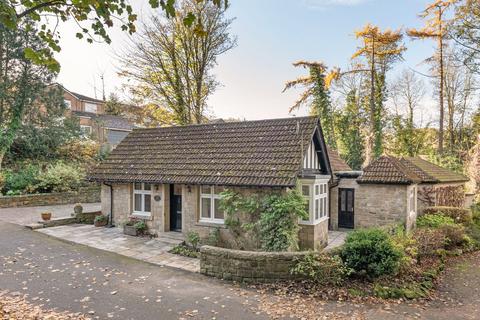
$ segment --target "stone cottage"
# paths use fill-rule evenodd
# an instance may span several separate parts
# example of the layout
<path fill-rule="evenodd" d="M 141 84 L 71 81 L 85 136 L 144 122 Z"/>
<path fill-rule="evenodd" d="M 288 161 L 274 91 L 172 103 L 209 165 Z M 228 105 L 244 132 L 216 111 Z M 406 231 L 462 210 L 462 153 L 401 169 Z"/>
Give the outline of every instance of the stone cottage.
<path fill-rule="evenodd" d="M 260 193 L 298 188 L 305 199 L 309 218 L 300 222 L 299 242 L 303 249 L 321 249 L 328 243 L 328 229 L 367 227 L 402 222 L 410 229 L 415 223 L 417 208 L 417 190 L 423 179 L 402 160 L 385 156 L 374 162 L 362 172 L 352 171 L 334 150 L 327 149 L 319 121 L 315 116 L 268 120 L 215 123 L 147 129 L 134 129 L 113 151 L 108 158 L 90 172 L 88 179 L 102 183 L 102 212 L 110 216 L 112 223 L 118 225 L 132 217 L 145 220 L 153 233 L 196 231 L 205 237 L 213 230 L 220 230 L 220 237 L 227 240 L 230 234 L 224 225 L 224 215 L 219 206 L 221 192 L 227 187 L 243 194 Z"/>

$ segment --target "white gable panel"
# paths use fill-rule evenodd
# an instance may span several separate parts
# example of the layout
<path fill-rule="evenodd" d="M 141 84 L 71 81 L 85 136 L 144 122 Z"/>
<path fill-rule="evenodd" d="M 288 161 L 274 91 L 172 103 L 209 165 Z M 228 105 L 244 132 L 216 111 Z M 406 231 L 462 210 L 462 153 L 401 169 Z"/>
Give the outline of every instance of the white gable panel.
<path fill-rule="evenodd" d="M 309 145 L 303 161 L 303 169 L 315 169 L 319 170 L 320 166 L 317 151 L 314 144 L 313 140 L 312 140 Z"/>

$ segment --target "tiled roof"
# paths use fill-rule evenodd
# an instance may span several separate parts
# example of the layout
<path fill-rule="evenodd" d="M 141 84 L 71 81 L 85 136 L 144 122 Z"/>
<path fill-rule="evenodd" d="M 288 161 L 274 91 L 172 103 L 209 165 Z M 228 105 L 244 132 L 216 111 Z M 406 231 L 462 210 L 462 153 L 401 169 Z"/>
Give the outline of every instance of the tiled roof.
<path fill-rule="evenodd" d="M 351 167 L 342 159 L 337 151 L 327 146 L 327 150 L 329 158 L 331 168 L 333 172 L 346 171 L 352 171 Z"/>
<path fill-rule="evenodd" d="M 460 182 L 465 182 L 469 180 L 466 176 L 455 172 L 432 163 L 419 157 L 407 157 L 400 159 L 404 164 L 410 168 L 418 175 L 422 178 L 422 182 L 427 183 L 437 183 Z"/>
<path fill-rule="evenodd" d="M 129 120 L 125 118 L 120 116 L 110 115 L 102 114 L 104 115 L 98 115 L 96 119 L 98 121 L 105 127 L 107 128 L 125 130 L 131 130 L 135 127 L 134 126 Z"/>
<path fill-rule="evenodd" d="M 110 115 L 104 114 L 97 114 L 89 112 L 79 111 L 72 111 L 73 114 L 77 116 L 86 117 L 98 122 L 102 127 L 114 129 L 125 130 L 131 130 L 135 127 L 129 120 L 121 116 Z"/>
<path fill-rule="evenodd" d="M 302 164 L 303 157 L 301 153 L 310 142 L 318 124 L 318 119 L 314 117 L 304 117 L 268 120 L 233 122 L 147 129 L 135 129 L 115 148 L 107 159 L 89 173 L 89 179 L 93 181 L 126 182 L 142 181 L 154 183 L 207 184 L 250 186 L 294 186 Z"/>
<path fill-rule="evenodd" d="M 69 92 L 73 95 L 77 98 L 77 99 L 88 102 L 98 103 L 102 104 L 106 102 L 104 101 L 99 99 L 93 98 L 77 93 L 70 91 Z"/>
<path fill-rule="evenodd" d="M 363 173 L 357 180 L 358 183 L 390 184 L 407 184 L 418 183 L 422 180 L 420 176 L 416 174 L 413 170 L 403 164 L 401 160 L 390 156 L 382 156 L 371 163 L 371 164 L 364 168 Z"/>

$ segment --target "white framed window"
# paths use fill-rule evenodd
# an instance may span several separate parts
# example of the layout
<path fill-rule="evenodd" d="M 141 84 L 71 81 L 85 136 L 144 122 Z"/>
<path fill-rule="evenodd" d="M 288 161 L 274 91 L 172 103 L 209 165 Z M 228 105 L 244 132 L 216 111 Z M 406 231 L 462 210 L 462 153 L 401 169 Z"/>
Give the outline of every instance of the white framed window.
<path fill-rule="evenodd" d="M 301 181 L 301 192 L 306 202 L 306 208 L 305 208 L 309 215 L 308 219 L 300 221 L 305 224 L 316 224 L 328 218 L 328 212 L 329 208 L 328 203 L 328 179 L 317 180 L 319 179 L 306 182 L 308 181 Z"/>
<path fill-rule="evenodd" d="M 97 105 L 92 103 L 87 103 L 86 101 L 85 106 L 85 112 L 97 113 Z"/>
<path fill-rule="evenodd" d="M 67 108 L 67 109 L 71 109 L 72 104 L 70 100 L 64 99 L 64 102 Z"/>
<path fill-rule="evenodd" d="M 151 192 L 152 185 L 147 183 L 133 183 L 133 214 L 138 215 L 150 217 L 151 213 L 151 200 L 152 190 Z"/>
<path fill-rule="evenodd" d="M 80 125 L 80 128 L 84 136 L 90 136 L 92 132 L 92 127 L 87 125 Z"/>
<path fill-rule="evenodd" d="M 219 223 L 224 223 L 224 212 L 220 208 L 220 200 L 221 198 L 220 193 L 224 191 L 224 187 L 214 186 L 200 186 L 200 221 L 206 222 Z"/>

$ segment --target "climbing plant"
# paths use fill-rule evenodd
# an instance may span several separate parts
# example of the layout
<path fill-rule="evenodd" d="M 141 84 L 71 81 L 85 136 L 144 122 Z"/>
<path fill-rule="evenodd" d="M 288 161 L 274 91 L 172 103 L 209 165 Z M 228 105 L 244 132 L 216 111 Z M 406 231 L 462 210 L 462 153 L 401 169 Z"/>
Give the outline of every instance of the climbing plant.
<path fill-rule="evenodd" d="M 298 219 L 308 217 L 305 207 L 304 199 L 296 188 L 285 192 L 276 192 L 260 195 L 243 196 L 239 193 L 232 190 L 227 190 L 221 193 L 221 209 L 226 213 L 225 224 L 236 238 L 239 243 L 244 243 L 248 242 L 257 244 L 257 248 L 266 251 L 289 251 L 298 249 Z"/>

